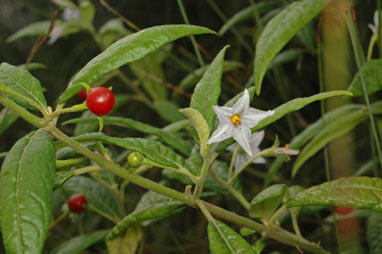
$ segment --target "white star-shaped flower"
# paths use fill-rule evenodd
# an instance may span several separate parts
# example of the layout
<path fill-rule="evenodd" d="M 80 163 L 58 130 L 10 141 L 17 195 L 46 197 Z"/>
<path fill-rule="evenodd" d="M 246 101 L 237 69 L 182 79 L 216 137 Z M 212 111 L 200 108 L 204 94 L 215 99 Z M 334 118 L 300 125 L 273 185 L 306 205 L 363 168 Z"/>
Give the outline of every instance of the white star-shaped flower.
<path fill-rule="evenodd" d="M 377 30 L 379 22 L 378 10 L 377 9 L 374 13 L 374 17 L 373 18 L 374 24 L 368 24 L 368 27 L 372 30 L 373 34 L 377 34 Z"/>
<path fill-rule="evenodd" d="M 249 100 L 250 102 L 249 94 L 246 88 L 243 95 L 232 107 L 221 106 L 212 106 L 219 120 L 219 125 L 210 138 L 207 143 L 208 144 L 219 142 L 228 138 L 232 137 L 238 142 L 245 152 L 251 156 L 253 155 L 250 143 L 251 137 L 251 129 L 255 126 L 262 120 L 269 116 L 273 115 L 275 111 L 263 111 L 253 108 L 249 107 Z"/>
<path fill-rule="evenodd" d="M 262 141 L 264 137 L 264 132 L 263 130 L 261 131 L 252 133 L 250 141 L 250 147 L 254 155 L 260 152 L 259 146 Z M 241 150 L 236 155 L 234 163 L 235 169 L 236 172 L 238 170 L 252 157 L 248 155 L 248 154 Z M 263 157 L 259 157 L 252 161 L 252 163 L 260 164 L 264 164 L 266 162 L 264 158 Z M 232 144 L 226 149 L 232 152 L 236 149 L 237 144 Z"/>

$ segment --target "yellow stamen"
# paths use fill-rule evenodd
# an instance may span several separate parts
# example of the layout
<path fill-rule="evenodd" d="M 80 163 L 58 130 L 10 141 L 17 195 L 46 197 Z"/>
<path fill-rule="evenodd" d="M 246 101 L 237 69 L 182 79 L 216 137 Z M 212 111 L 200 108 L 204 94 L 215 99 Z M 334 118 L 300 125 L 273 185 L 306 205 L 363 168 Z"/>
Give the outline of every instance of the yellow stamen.
<path fill-rule="evenodd" d="M 233 116 L 232 114 L 231 120 L 234 125 L 234 126 L 241 125 L 241 120 L 239 115 L 238 114 L 234 114 Z"/>

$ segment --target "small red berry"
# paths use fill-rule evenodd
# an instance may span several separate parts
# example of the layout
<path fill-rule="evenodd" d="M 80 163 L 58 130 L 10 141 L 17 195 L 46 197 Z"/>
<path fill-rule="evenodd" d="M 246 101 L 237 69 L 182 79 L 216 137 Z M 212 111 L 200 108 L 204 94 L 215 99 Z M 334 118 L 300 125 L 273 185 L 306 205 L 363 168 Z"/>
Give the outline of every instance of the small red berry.
<path fill-rule="evenodd" d="M 353 210 L 353 208 L 341 206 L 334 206 L 334 211 L 339 215 L 346 215 L 352 212 Z"/>
<path fill-rule="evenodd" d="M 115 103 L 115 99 L 114 95 L 112 91 L 104 87 L 95 87 L 90 90 L 87 95 L 86 102 L 87 106 L 90 111 L 96 115 L 105 115 L 109 113 L 113 108 Z"/>
<path fill-rule="evenodd" d="M 78 97 L 82 100 L 86 100 L 87 96 L 87 92 L 85 88 L 83 89 L 78 93 Z"/>
<path fill-rule="evenodd" d="M 87 201 L 86 200 L 85 196 L 82 194 L 77 194 L 70 197 L 67 202 L 68 205 L 70 210 L 75 213 L 80 213 L 82 212 Z"/>

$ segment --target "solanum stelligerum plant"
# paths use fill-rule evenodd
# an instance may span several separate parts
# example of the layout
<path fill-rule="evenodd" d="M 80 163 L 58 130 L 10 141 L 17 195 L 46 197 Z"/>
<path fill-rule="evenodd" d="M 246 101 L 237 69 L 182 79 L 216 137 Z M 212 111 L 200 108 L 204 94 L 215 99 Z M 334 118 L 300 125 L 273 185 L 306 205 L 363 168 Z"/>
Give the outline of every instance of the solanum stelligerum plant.
<path fill-rule="evenodd" d="M 0 66 L 0 135 L 12 130 L 17 117 L 34 128 L 24 133 L 0 155 L 2 159 L 0 178 L 0 228 L 4 253 L 30 254 L 49 253 L 149 253 L 158 248 L 160 253 L 176 252 L 169 245 L 185 254 L 188 250 L 185 243 L 198 246 L 198 253 L 352 253 L 380 253 L 382 182 L 380 178 L 382 156 L 380 147 L 382 103 L 380 99 L 382 60 L 372 58 L 380 45 L 377 39 L 379 26 L 374 16 L 373 34 L 368 34 L 370 40 L 368 54 L 365 59 L 355 17 L 356 4 L 351 1 L 306 0 L 282 3 L 275 1 L 258 1 L 239 11 L 224 23 L 218 34 L 222 36 L 231 30 L 240 43 L 216 49 L 217 33 L 206 26 L 190 25 L 182 1 L 176 1 L 186 24 L 154 26 L 142 29 L 119 14 L 97 30 L 94 26 L 95 8 L 91 1 L 83 0 L 77 3 L 69 1 L 53 1 L 63 12 L 51 20 L 29 25 L 8 38 L 9 42 L 31 35 L 40 35 L 25 65 L 3 62 Z M 29 62 L 46 40 L 50 48 L 70 35 L 84 32 L 90 35 L 100 51 L 81 68 L 75 70 L 58 98 L 47 98 L 43 91 L 51 89 L 50 84 L 43 84 L 34 76 L 32 68 L 40 65 Z M 327 36 L 324 17 L 319 16 L 325 8 L 336 8 L 350 37 L 357 70 L 342 89 L 313 89 L 310 95 L 290 97 L 303 85 L 291 79 L 304 76 L 304 84 L 317 71 L 317 84 L 325 83 L 331 70 L 320 40 L 314 41 L 314 32 Z M 351 130 L 370 129 L 370 135 L 364 138 L 357 150 L 370 150 L 367 155 L 346 157 L 359 163 L 366 158 L 370 159 L 355 172 L 339 177 L 337 165 L 345 166 L 343 151 L 351 150 L 348 136 Z M 343 218 L 355 220 L 361 216 L 367 218 L 367 240 L 343 235 Z M 306 55 L 317 60 L 317 68 L 286 75 L 286 64 L 301 63 Z M 256 50 L 252 49 L 242 34 L 245 29 L 237 29 L 241 21 L 255 17 L 257 22 L 253 25 Z M 176 43 L 187 43 L 195 49 L 195 64 L 174 53 Z M 320 101 L 321 111 L 309 126 L 306 122 L 304 110 L 313 110 L 315 106 L 310 104 Z M 255 58 L 228 61 L 236 50 L 244 50 Z M 326 111 L 324 101 L 332 97 L 346 102 Z M 165 78 L 170 72 L 185 76 L 176 86 Z M 214 45 L 215 50 L 207 53 L 197 41 L 199 37 Z M 346 146 L 327 145 L 346 137 Z M 99 2 L 114 14 L 119 13 L 104 1 Z M 208 1 L 212 10 L 221 13 L 214 1 Z M 352 97 L 360 96 L 365 104 L 351 102 Z M 253 72 L 237 68 L 242 66 L 254 66 Z M 364 21 L 364 29 L 373 19 L 371 10 L 369 19 Z M 323 24 L 315 30 L 313 23 L 318 21 Z M 203 62 L 215 53 L 207 65 Z M 184 67 L 188 74 L 176 71 Z"/>

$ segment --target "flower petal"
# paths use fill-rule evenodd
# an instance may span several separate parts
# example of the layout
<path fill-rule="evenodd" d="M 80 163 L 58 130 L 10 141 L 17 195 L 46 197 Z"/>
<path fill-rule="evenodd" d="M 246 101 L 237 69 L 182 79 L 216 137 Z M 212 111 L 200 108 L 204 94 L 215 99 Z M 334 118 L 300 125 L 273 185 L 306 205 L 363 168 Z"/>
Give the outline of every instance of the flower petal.
<path fill-rule="evenodd" d="M 213 133 L 211 137 L 208 139 L 207 144 L 216 143 L 214 142 L 219 142 L 228 138 L 232 136 L 232 128 L 234 128 L 232 124 L 219 124 L 217 128 Z"/>
<path fill-rule="evenodd" d="M 241 116 L 241 120 L 243 124 L 247 125 L 249 128 L 253 128 L 255 126 L 262 120 L 274 114 L 274 111 L 270 110 L 268 111 L 267 111 L 255 114 L 249 113 Z M 253 110 L 249 110 L 246 112 L 253 112 Z"/>
<path fill-rule="evenodd" d="M 226 148 L 228 151 L 233 152 L 234 152 L 235 148 L 236 150 L 237 143 L 235 143 L 231 145 Z"/>
<path fill-rule="evenodd" d="M 372 25 L 373 24 L 368 24 L 368 27 L 372 30 L 373 34 L 376 34 L 377 33 L 377 29 L 376 26 Z"/>
<path fill-rule="evenodd" d="M 254 148 L 258 148 L 258 147 L 262 141 L 264 137 L 264 130 L 260 130 L 262 131 L 252 133 L 251 138 L 251 148 L 254 153 Z"/>
<path fill-rule="evenodd" d="M 259 164 L 265 164 L 266 162 L 266 160 L 262 157 L 258 157 L 260 158 L 256 158 L 253 162 L 252 160 L 252 163 Z"/>
<path fill-rule="evenodd" d="M 232 129 L 233 138 L 236 140 L 246 153 L 252 156 L 252 151 L 250 146 L 250 142 L 251 134 L 250 129 L 246 126 L 242 124 L 242 125 Z"/>
<path fill-rule="evenodd" d="M 233 111 L 235 114 L 239 114 L 245 112 L 246 110 L 249 106 L 249 100 L 250 100 L 248 91 L 249 90 L 245 89 L 243 96 L 239 98 L 237 102 L 233 105 Z"/>
<path fill-rule="evenodd" d="M 225 123 L 231 123 L 231 118 L 233 114 L 233 112 L 232 108 L 223 106 L 222 107 L 218 106 L 213 106 L 213 110 L 214 110 L 219 120 L 219 122 L 220 124 Z"/>

